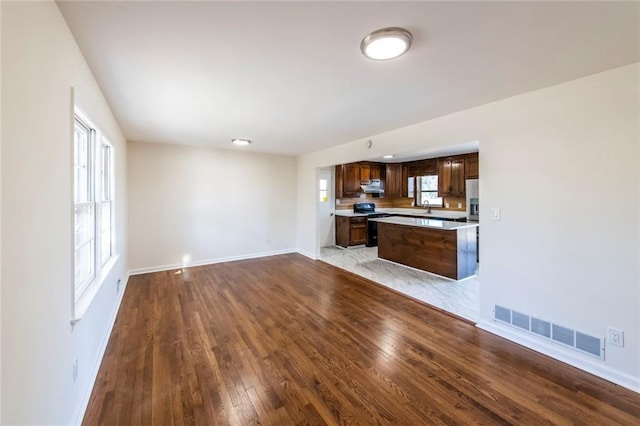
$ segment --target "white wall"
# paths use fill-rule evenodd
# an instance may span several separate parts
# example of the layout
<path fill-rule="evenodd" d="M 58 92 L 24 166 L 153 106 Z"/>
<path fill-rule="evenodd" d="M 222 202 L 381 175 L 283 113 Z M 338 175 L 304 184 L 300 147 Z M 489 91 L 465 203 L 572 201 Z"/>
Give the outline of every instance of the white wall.
<path fill-rule="evenodd" d="M 392 131 L 300 157 L 298 163 L 298 249 L 312 255 L 317 255 L 315 204 L 313 192 L 316 167 L 360 160 L 391 153 L 418 151 L 480 140 L 481 249 L 481 326 L 636 390 L 640 392 L 640 308 L 639 241 L 640 198 L 639 63 L 620 68 Z M 609 325 L 625 331 L 625 349 L 608 345 L 604 361 L 515 332 L 494 325 L 492 308 L 499 304 L 604 338 Z M 502 221 L 489 221 L 490 208 L 502 208 Z M 367 151 L 365 141 L 373 139 L 373 147 Z"/>
<path fill-rule="evenodd" d="M 2 143 L 2 102 L 0 101 L 0 322 L 2 317 L 2 272 L 1 274 L 2 268 L 2 215 L 2 163 L 1 159 Z M 2 370 L 2 335 L 1 324 L 0 326 L 0 423 L 2 419 L 2 388 L 1 384 Z M 0 31 L 0 99 L 2 98 L 2 31 Z M 0 5 L 0 26 L 2 21 L 2 8 Z"/>
<path fill-rule="evenodd" d="M 188 264 L 194 264 L 295 251 L 296 183 L 296 157 L 253 153 L 247 151 L 221 150 L 185 146 L 128 142 L 128 169 L 129 263 L 131 271 L 164 269 L 182 265 L 184 255 L 190 256 Z"/>
<path fill-rule="evenodd" d="M 126 142 L 57 7 L 54 2 L 14 3 L 2 2 L 2 156 L 1 160 L 2 246 L 1 260 L 2 266 L 2 424 L 71 424 L 83 409 L 119 300 L 116 290 L 117 278 L 126 279 Z M 72 266 L 73 235 L 72 182 L 72 104 L 71 87 L 75 88 L 76 100 L 95 125 L 103 131 L 114 145 L 115 161 L 116 251 L 122 255 L 82 320 L 72 329 L 70 323 L 73 275 Z M 72 365 L 75 358 L 80 362 L 77 382 L 72 381 Z"/>

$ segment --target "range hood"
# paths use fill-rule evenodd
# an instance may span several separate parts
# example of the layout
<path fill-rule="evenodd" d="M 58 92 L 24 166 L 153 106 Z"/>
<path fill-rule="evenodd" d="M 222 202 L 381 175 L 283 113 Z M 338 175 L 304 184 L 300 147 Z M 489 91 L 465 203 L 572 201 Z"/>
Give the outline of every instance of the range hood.
<path fill-rule="evenodd" d="M 361 185 L 361 189 L 363 193 L 372 194 L 382 194 L 385 192 L 384 191 L 381 187 L 381 185 L 380 180 L 372 180 L 369 184 L 365 185 Z"/>

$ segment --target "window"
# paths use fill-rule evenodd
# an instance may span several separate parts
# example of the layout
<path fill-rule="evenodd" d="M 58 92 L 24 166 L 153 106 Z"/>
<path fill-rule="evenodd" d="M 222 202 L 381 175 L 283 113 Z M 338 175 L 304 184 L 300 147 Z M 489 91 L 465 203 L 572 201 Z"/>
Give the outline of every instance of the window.
<path fill-rule="evenodd" d="M 101 145 L 101 152 L 102 156 L 100 177 L 102 189 L 101 191 L 100 208 L 101 216 L 100 220 L 101 224 L 101 264 L 103 267 L 111 257 L 112 253 L 112 206 L 111 183 L 111 147 L 105 140 Z"/>
<path fill-rule="evenodd" d="M 75 251 L 75 285 L 76 299 L 82 294 L 88 285 L 95 278 L 95 262 L 94 258 L 95 252 L 95 216 L 93 199 L 92 158 L 91 141 L 93 137 L 91 129 L 76 118 L 74 128 L 74 183 Z"/>
<path fill-rule="evenodd" d="M 320 179 L 319 182 L 319 201 L 322 202 L 326 202 L 328 201 L 328 197 L 327 186 L 328 182 L 327 179 Z"/>
<path fill-rule="evenodd" d="M 105 268 L 114 254 L 113 241 L 113 148 L 105 138 L 85 120 L 76 115 L 74 121 L 74 136 L 73 140 L 74 158 L 74 294 L 76 304 L 94 283 L 99 286 Z M 74 310 L 74 317 L 78 316 Z"/>
<path fill-rule="evenodd" d="M 438 196 L 438 175 L 429 175 L 425 176 L 408 177 L 408 196 L 414 198 L 416 205 L 422 206 L 426 206 L 428 201 L 429 206 L 442 207 L 443 205 L 443 198 Z"/>

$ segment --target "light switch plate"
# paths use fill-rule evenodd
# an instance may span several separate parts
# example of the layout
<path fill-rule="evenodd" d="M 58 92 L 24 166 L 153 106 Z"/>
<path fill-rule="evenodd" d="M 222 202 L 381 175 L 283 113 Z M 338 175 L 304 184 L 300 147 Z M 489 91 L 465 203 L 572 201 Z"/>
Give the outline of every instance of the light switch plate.
<path fill-rule="evenodd" d="M 492 215 L 492 220 L 497 221 L 499 221 L 501 217 L 500 208 L 493 208 L 491 209 Z"/>

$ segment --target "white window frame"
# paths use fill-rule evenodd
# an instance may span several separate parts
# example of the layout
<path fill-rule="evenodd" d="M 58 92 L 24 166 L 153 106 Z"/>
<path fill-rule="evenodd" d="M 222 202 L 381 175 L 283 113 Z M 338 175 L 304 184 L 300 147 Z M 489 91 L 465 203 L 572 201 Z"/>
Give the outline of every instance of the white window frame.
<path fill-rule="evenodd" d="M 95 223 L 95 213 L 96 215 L 94 200 L 95 196 L 94 187 L 94 150 L 93 150 L 95 135 L 95 131 L 81 119 L 74 117 L 74 139 L 73 143 L 74 159 L 74 234 L 73 243 L 74 241 L 74 296 L 76 300 L 84 293 L 89 285 L 95 278 L 96 272 L 94 258 L 92 264 L 87 265 L 92 271 L 78 283 L 76 273 L 76 255 L 77 251 L 89 245 L 93 245 L 90 255 L 95 255 L 96 238 L 94 225 L 90 225 L 89 233 L 91 234 L 87 239 L 78 246 L 78 232 L 79 226 L 76 222 L 76 210 L 81 209 L 88 208 L 91 222 Z M 75 159 L 76 159 L 75 132 L 77 127 L 82 129 L 87 134 L 87 146 L 85 158 L 82 159 L 86 161 L 86 177 L 87 193 L 82 196 L 87 198 L 82 201 L 76 200 L 76 195 L 78 191 L 76 187 L 75 170 L 76 166 Z"/>
<path fill-rule="evenodd" d="M 73 129 L 74 139 L 76 125 L 80 125 L 89 131 L 88 151 L 89 177 L 88 187 L 89 187 L 88 201 L 76 204 L 76 184 L 74 171 L 73 193 L 74 213 L 73 219 L 72 270 L 72 305 L 71 320 L 72 324 L 80 320 L 116 262 L 118 257 L 114 243 L 116 226 L 115 215 L 115 196 L 114 192 L 115 160 L 115 149 L 105 136 L 86 117 L 77 107 L 74 111 Z M 93 212 L 90 225 L 93 233 L 93 244 L 92 261 L 93 273 L 84 279 L 80 283 L 76 283 L 76 242 L 78 227 L 77 229 L 75 210 L 81 204 L 90 205 Z M 102 207 L 106 201 L 109 205 L 110 225 L 109 230 L 109 256 L 104 258 L 102 253 L 103 233 L 102 225 L 103 213 Z M 107 165 L 108 195 L 109 200 L 104 200 L 102 171 L 103 167 L 103 147 L 107 147 L 110 157 Z M 72 140 L 73 167 L 75 168 L 75 140 Z"/>
<path fill-rule="evenodd" d="M 114 151 L 113 146 L 103 135 L 100 142 L 100 163 L 101 169 L 104 168 L 104 147 L 109 153 L 109 160 L 107 166 L 107 197 L 105 200 L 105 189 L 103 185 L 105 180 L 102 175 L 98 176 L 100 181 L 100 199 L 96 201 L 97 205 L 96 216 L 99 214 L 97 212 L 99 204 L 100 217 L 96 220 L 100 224 L 99 231 L 100 251 L 101 259 L 99 259 L 100 266 L 104 267 L 114 255 L 114 235 L 113 231 L 114 215 L 113 184 L 114 186 L 113 176 L 114 166 L 113 155 Z M 109 254 L 105 259 L 103 251 L 103 239 L 105 231 L 103 224 L 103 205 L 109 202 L 109 207 L 110 225 L 108 229 L 109 237 Z"/>
<path fill-rule="evenodd" d="M 409 196 L 414 198 L 415 205 L 418 206 L 426 207 L 426 204 L 420 203 L 422 199 L 421 194 L 424 193 L 429 192 L 437 194 L 437 183 L 435 190 L 423 189 L 421 176 L 434 176 L 438 177 L 438 175 L 430 175 L 412 176 L 408 178 Z M 429 207 L 444 207 L 444 197 L 436 197 L 433 202 L 429 202 Z"/>

